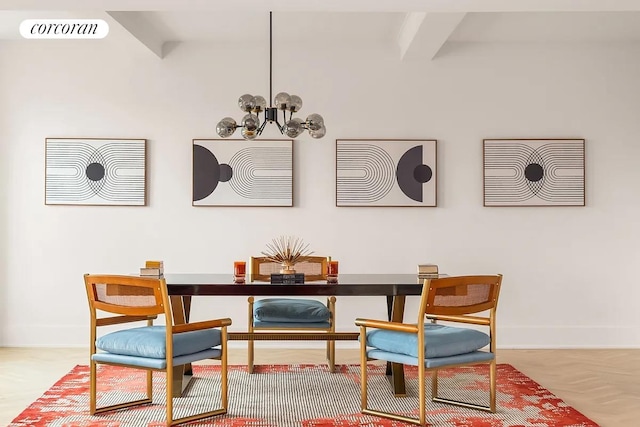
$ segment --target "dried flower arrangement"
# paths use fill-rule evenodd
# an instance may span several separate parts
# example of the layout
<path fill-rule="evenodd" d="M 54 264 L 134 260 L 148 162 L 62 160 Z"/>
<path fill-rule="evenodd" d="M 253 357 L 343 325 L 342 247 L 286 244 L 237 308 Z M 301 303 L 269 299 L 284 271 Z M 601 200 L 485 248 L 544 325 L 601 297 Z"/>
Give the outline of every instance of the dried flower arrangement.
<path fill-rule="evenodd" d="M 306 260 L 304 259 L 314 252 L 308 250 L 308 244 L 305 244 L 303 240 L 297 237 L 289 236 L 280 236 L 280 237 L 272 239 L 272 242 L 267 244 L 268 252 L 261 252 L 265 257 L 271 261 L 281 264 L 282 268 L 281 273 L 295 273 L 293 266 L 297 263 Z"/>

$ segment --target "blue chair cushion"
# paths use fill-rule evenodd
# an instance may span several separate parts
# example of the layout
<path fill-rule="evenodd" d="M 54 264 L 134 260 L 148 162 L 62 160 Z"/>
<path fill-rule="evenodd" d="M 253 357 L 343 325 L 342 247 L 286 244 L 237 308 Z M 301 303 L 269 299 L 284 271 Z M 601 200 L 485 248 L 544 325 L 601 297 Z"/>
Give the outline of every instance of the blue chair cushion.
<path fill-rule="evenodd" d="M 494 359 L 494 354 L 487 351 L 475 351 L 473 352 L 452 356 L 432 358 L 425 358 L 424 364 L 427 369 L 444 367 L 453 365 L 472 364 L 488 362 Z M 398 353 L 387 352 L 377 349 L 371 349 L 367 351 L 367 358 L 388 361 L 405 365 L 418 366 L 418 358 Z"/>
<path fill-rule="evenodd" d="M 160 359 L 166 358 L 166 334 L 164 326 L 147 326 L 117 331 L 104 335 L 96 340 L 97 349 L 115 354 Z M 203 330 L 185 332 L 173 335 L 173 355 L 176 357 L 200 352 L 221 344 L 221 333 L 219 329 L 205 329 Z"/>
<path fill-rule="evenodd" d="M 260 299 L 254 303 L 254 319 L 261 322 L 269 322 L 290 323 L 288 322 L 303 323 L 328 322 L 331 316 L 330 312 L 326 305 L 316 300 L 306 299 L 274 298 Z"/>
<path fill-rule="evenodd" d="M 453 356 L 473 352 L 489 344 L 491 340 L 487 334 L 474 329 L 454 327 L 438 324 L 426 323 L 425 328 L 425 358 L 433 358 Z M 388 352 L 404 354 L 413 357 L 418 357 L 418 335 L 411 333 L 377 329 L 367 333 L 367 345 Z"/>

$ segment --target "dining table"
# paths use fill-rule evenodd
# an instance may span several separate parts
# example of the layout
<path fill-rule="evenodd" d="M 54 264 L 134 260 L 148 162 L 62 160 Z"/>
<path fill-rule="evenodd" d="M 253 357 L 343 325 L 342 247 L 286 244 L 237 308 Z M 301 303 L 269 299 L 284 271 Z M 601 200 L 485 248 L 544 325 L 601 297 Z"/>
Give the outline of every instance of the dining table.
<path fill-rule="evenodd" d="M 251 275 L 247 275 L 244 283 L 235 283 L 233 274 L 183 273 L 173 273 L 164 275 L 171 301 L 175 324 L 188 323 L 193 297 L 256 296 L 379 296 L 385 298 L 388 320 L 395 322 L 403 322 L 406 297 L 421 295 L 424 279 L 415 274 L 340 274 L 337 283 L 329 283 L 325 281 L 313 281 L 302 283 L 275 283 L 253 280 Z M 387 363 L 387 373 L 396 396 L 404 396 L 406 392 L 403 365 L 398 363 Z M 281 331 L 276 334 L 264 332 L 231 331 L 228 335 L 229 340 L 246 340 L 250 337 L 255 340 L 271 340 L 283 335 Z M 354 323 L 354 331 L 338 331 L 322 335 L 322 340 L 357 340 L 359 336 Z M 190 368 L 188 366 L 181 369 L 175 369 L 174 389 L 178 395 L 184 387 L 183 378 Z M 349 308 L 345 307 L 340 310 L 345 316 L 360 317 L 358 312 L 348 312 Z M 309 333 L 309 340 L 318 339 L 318 334 Z M 299 336 L 301 332 L 294 332 Z M 439 277 L 437 274 L 430 277 Z"/>

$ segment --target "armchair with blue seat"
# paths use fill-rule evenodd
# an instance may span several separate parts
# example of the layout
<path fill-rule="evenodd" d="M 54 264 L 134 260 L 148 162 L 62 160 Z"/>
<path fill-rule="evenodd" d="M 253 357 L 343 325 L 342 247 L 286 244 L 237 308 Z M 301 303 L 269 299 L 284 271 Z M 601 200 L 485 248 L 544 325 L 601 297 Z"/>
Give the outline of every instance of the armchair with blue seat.
<path fill-rule="evenodd" d="M 412 324 L 357 318 L 355 324 L 360 327 L 361 371 L 361 412 L 367 414 L 426 426 L 426 373 L 431 372 L 432 401 L 457 405 L 492 412 L 496 412 L 496 309 L 503 275 L 476 275 L 428 279 L 424 281 L 416 323 Z M 418 419 L 405 414 L 396 414 L 369 408 L 367 398 L 367 360 L 383 360 L 391 363 L 418 366 L 418 392 L 419 405 Z M 489 406 L 440 397 L 438 393 L 438 369 L 472 365 L 489 364 Z M 476 325 L 488 328 L 488 334 L 475 328 L 439 324 L 438 321 Z"/>
<path fill-rule="evenodd" d="M 290 298 L 267 298 L 256 300 L 252 295 L 248 300 L 248 332 L 251 334 L 257 331 L 270 332 L 289 332 L 288 336 L 283 334 L 280 339 L 291 340 L 301 339 L 294 332 L 318 334 L 314 338 L 327 341 L 326 346 L 326 356 L 330 373 L 335 371 L 335 341 L 324 337 L 326 334 L 335 332 L 335 296 L 328 297 L 326 304 L 314 299 Z M 327 281 L 327 257 L 313 256 L 306 256 L 294 266 L 296 273 L 305 273 L 305 282 L 320 281 Z M 280 272 L 281 265 L 265 257 L 251 257 L 250 264 L 250 281 L 270 281 L 271 274 Z M 250 336 L 248 343 L 248 372 L 253 374 L 254 366 L 254 341 Z"/>
<path fill-rule="evenodd" d="M 171 305 L 164 278 L 109 275 L 85 275 L 84 277 L 91 317 L 90 338 L 90 414 L 94 415 L 113 410 L 152 403 L 152 391 L 153 371 L 165 372 L 166 379 L 166 426 L 172 426 L 227 413 L 227 328 L 231 323 L 231 319 L 226 318 L 174 325 Z M 173 417 L 174 367 L 205 359 L 217 359 L 221 361 L 220 379 L 219 408 L 177 419 Z M 146 394 L 144 398 L 101 407 L 97 407 L 97 383 L 99 379 L 98 364 L 125 366 L 146 371 Z M 98 336 L 98 328 L 108 326 L 117 330 Z M 164 316 L 164 325 L 153 326 L 153 320 Z M 145 322 L 145 326 L 133 327 L 132 323 Z"/>

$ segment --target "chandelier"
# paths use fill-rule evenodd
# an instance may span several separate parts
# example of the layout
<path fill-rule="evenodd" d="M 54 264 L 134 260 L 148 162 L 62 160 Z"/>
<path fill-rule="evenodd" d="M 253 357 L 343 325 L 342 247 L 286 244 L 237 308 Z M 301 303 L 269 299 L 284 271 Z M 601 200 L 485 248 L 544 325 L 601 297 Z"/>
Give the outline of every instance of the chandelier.
<path fill-rule="evenodd" d="M 241 128 L 241 134 L 244 139 L 253 140 L 262 133 L 267 123 L 275 123 L 282 134 L 292 138 L 299 136 L 304 130 L 308 130 L 311 137 L 316 138 L 322 138 L 326 133 L 323 116 L 315 113 L 311 114 L 304 121 L 300 118 L 293 118 L 293 114 L 302 108 L 302 100 L 299 96 L 281 92 L 272 98 L 272 12 L 270 12 L 269 56 L 270 58 L 269 91 L 270 104 L 267 108 L 265 97 L 259 96 L 253 96 L 247 93 L 239 97 L 238 105 L 243 112 L 247 113 L 238 124 L 232 117 L 225 117 L 216 125 L 216 133 L 223 138 L 231 137 L 237 128 Z M 282 111 L 282 125 L 278 119 L 279 111 Z M 259 116 L 264 111 L 264 118 L 261 124 Z M 287 112 L 289 112 L 289 118 L 287 121 Z"/>

